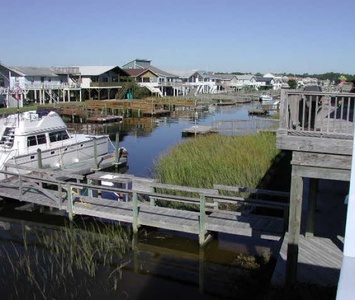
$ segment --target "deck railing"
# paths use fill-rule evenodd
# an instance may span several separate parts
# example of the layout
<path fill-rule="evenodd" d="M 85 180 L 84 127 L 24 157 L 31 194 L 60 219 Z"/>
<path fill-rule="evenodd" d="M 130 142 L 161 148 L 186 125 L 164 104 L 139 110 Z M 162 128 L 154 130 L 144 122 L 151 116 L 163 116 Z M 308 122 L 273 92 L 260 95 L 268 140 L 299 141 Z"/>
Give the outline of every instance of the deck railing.
<path fill-rule="evenodd" d="M 283 90 L 281 97 L 280 124 L 279 131 L 283 132 L 287 131 L 287 135 L 298 135 L 327 137 L 345 139 L 352 139 L 354 127 L 353 122 L 354 112 L 355 94 L 347 93 L 337 93 L 311 92 L 292 90 Z"/>

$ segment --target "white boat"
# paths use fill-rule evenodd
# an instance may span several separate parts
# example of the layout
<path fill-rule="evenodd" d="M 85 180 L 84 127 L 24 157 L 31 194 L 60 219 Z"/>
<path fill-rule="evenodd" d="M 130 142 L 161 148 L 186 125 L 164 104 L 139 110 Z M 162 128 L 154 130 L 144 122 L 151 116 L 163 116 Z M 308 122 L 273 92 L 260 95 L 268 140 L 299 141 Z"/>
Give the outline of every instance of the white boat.
<path fill-rule="evenodd" d="M 259 101 L 261 102 L 268 101 L 272 101 L 273 99 L 273 97 L 269 95 L 265 94 L 264 94 L 260 96 Z"/>
<path fill-rule="evenodd" d="M 271 95 L 265 94 L 264 94 L 260 96 L 259 101 L 262 106 L 267 107 L 270 109 L 278 109 L 280 104 L 280 100 L 275 98 L 275 100 Z"/>
<path fill-rule="evenodd" d="M 63 169 L 76 164 L 84 164 L 90 160 L 95 161 L 94 157 L 101 158 L 109 153 L 109 147 L 112 143 L 108 135 L 92 135 L 69 133 L 66 125 L 58 113 L 51 111 L 30 111 L 22 113 L 13 114 L 1 119 L 0 120 L 0 170 L 4 169 L 6 163 L 11 166 L 6 169 L 12 172 L 21 173 L 22 167 L 38 168 L 36 167 Z M 125 163 L 127 160 L 127 152 L 125 148 L 120 148 L 118 153 L 122 154 L 119 163 Z M 1 173 L 0 178 L 5 176 Z"/>

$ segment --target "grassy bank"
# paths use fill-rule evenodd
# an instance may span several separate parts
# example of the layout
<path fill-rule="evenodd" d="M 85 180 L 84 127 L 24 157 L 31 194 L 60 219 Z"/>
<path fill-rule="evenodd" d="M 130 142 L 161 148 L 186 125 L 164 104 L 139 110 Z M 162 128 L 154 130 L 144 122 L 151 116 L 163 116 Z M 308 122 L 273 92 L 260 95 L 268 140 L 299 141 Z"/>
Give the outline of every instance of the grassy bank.
<path fill-rule="evenodd" d="M 266 173 L 272 165 L 279 152 L 276 148 L 276 137 L 274 133 L 262 132 L 255 135 L 237 136 L 212 135 L 196 138 L 179 144 L 168 151 L 156 162 L 156 167 L 155 174 L 156 178 L 165 183 L 206 188 L 212 188 L 214 184 L 219 184 L 248 187 L 257 187 Z"/>

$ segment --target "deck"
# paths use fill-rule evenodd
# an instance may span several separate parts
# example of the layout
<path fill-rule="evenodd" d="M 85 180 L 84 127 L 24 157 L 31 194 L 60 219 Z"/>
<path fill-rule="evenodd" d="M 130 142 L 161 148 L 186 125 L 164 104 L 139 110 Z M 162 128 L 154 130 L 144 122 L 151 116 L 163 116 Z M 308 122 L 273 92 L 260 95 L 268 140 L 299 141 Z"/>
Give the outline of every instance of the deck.
<path fill-rule="evenodd" d="M 329 238 L 319 237 L 307 238 L 303 235 L 300 235 L 299 240 L 298 271 L 297 281 L 302 283 L 315 284 L 322 286 L 336 286 L 338 283 L 339 277 L 343 256 L 342 250 Z M 273 276 L 271 282 L 277 285 L 283 285 L 285 281 L 287 255 L 288 235 L 286 232 L 282 245 Z M 339 240 L 339 244 L 344 241 Z"/>
<path fill-rule="evenodd" d="M 341 215 L 335 215 L 335 206 L 344 206 L 344 199 L 349 190 L 349 185 L 338 195 L 334 193 L 339 185 L 350 182 L 353 151 L 354 112 L 355 94 L 345 93 L 310 92 L 294 90 L 283 90 L 281 96 L 280 123 L 277 133 L 277 147 L 282 150 L 292 150 L 292 161 L 290 211 L 288 233 L 285 238 L 277 269 L 285 271 L 286 282 L 293 284 L 297 281 L 322 284 L 320 280 L 336 286 L 341 266 L 343 244 L 347 237 L 344 238 L 344 227 L 337 235 L 333 234 L 334 228 L 353 220 L 350 216 L 346 217 L 346 211 Z M 319 211 L 325 202 L 332 208 L 325 219 L 319 217 Z M 318 185 L 326 180 L 330 188 L 327 194 L 321 193 Z M 305 181 L 310 181 L 310 189 L 305 192 Z M 332 227 L 327 224 L 334 220 Z M 307 209 L 303 210 L 302 205 L 306 205 Z M 319 234 L 319 230 L 324 230 L 323 234 Z M 307 275 L 313 274 L 313 279 Z"/>

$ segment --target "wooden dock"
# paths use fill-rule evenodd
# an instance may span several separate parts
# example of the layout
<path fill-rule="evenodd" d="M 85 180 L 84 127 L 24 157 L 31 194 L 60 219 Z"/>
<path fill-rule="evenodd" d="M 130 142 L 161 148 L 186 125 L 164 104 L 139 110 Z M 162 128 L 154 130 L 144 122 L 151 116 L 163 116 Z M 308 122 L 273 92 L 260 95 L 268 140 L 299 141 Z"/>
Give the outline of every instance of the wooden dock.
<path fill-rule="evenodd" d="M 193 126 L 182 130 L 182 136 L 184 137 L 200 135 L 204 135 L 217 132 L 214 127 L 210 126 L 196 125 Z"/>
<path fill-rule="evenodd" d="M 77 182 L 56 180 L 46 173 L 37 170 L 25 175 L 7 173 L 8 178 L 0 182 L 0 196 L 51 208 L 60 211 L 71 219 L 76 215 L 91 216 L 131 224 L 134 232 L 138 232 L 139 227 L 146 226 L 184 232 L 198 235 L 200 245 L 206 244 L 210 232 L 219 232 L 275 240 L 279 240 L 283 234 L 285 226 L 284 218 L 256 215 L 248 211 L 242 212 L 219 209 L 219 204 L 224 203 L 271 207 L 284 211 L 288 204 L 284 203 L 242 198 L 221 195 L 217 192 L 225 188 L 230 191 L 233 187 L 218 186 L 218 189 L 209 190 L 160 184 L 151 179 L 141 178 L 123 174 L 98 172 L 86 176 L 89 183 L 80 183 L 76 175 L 72 172 L 66 172 L 66 177 Z M 163 202 L 183 203 L 195 206 L 195 211 L 178 208 L 170 208 L 159 205 Z M 194 194 L 199 196 L 178 196 L 170 194 L 169 191 L 180 191 Z M 117 195 L 121 201 L 104 198 L 103 194 L 108 192 Z M 261 193 L 262 189 L 256 192 Z"/>
<path fill-rule="evenodd" d="M 268 112 L 268 110 L 263 108 L 256 108 L 248 110 L 248 114 L 251 115 L 266 115 Z"/>
<path fill-rule="evenodd" d="M 297 282 L 310 283 L 325 286 L 337 286 L 343 257 L 342 249 L 329 238 L 319 237 L 306 238 L 304 235 L 299 235 L 299 244 Z M 287 254 L 288 234 L 286 232 L 282 245 L 273 276 L 271 282 L 277 285 L 283 285 L 285 281 Z M 337 244 L 342 244 L 344 240 L 339 240 Z"/>

